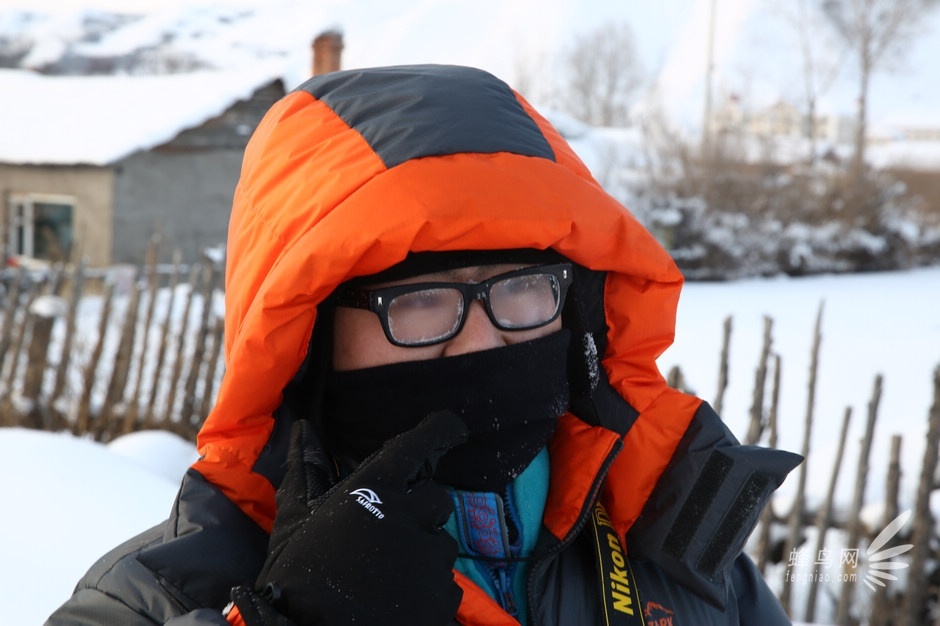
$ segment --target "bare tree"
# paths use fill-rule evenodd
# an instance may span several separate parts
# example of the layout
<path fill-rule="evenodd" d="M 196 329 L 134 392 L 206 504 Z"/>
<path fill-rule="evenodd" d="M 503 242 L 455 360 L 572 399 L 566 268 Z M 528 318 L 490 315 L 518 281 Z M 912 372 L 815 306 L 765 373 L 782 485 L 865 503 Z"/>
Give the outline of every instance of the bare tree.
<path fill-rule="evenodd" d="M 629 122 L 629 110 L 634 94 L 643 83 L 644 76 L 630 24 L 623 22 L 606 24 L 577 38 L 562 56 L 563 74 L 566 78 L 556 98 L 560 107 L 583 122 L 598 126 L 626 126 Z"/>
<path fill-rule="evenodd" d="M 531 102 L 541 102 L 549 100 L 551 96 L 549 92 L 547 76 L 550 72 L 548 58 L 546 54 L 536 54 L 532 55 L 522 54 L 517 54 L 514 61 L 514 89 Z"/>
<path fill-rule="evenodd" d="M 890 61 L 899 58 L 918 33 L 924 13 L 936 4 L 938 0 L 822 0 L 822 7 L 836 31 L 845 41 L 854 60 L 858 77 L 857 117 L 851 175 L 856 182 L 860 181 L 864 170 L 865 160 L 869 88 L 872 75 Z"/>
<path fill-rule="evenodd" d="M 803 85 L 803 92 L 806 120 L 805 132 L 809 143 L 807 160 L 810 167 L 814 164 L 816 156 L 817 122 L 817 102 L 833 84 L 844 62 L 846 54 L 846 46 L 844 40 L 841 49 L 832 40 L 821 35 L 823 31 L 820 27 L 824 15 L 810 5 L 818 0 L 772 0 L 772 6 L 788 25 L 795 35 L 801 63 L 800 73 Z"/>

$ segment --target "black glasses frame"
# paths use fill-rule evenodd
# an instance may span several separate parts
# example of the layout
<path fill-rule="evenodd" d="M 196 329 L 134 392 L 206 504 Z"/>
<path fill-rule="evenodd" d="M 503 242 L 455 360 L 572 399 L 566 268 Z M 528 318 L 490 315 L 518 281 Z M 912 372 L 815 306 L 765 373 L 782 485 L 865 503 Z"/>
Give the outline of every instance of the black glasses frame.
<path fill-rule="evenodd" d="M 373 289 L 355 288 L 347 288 L 337 293 L 335 301 L 337 306 L 370 310 L 378 316 L 386 338 L 394 345 L 404 347 L 421 347 L 444 342 L 459 334 L 464 326 L 473 300 L 480 300 L 490 320 L 497 329 L 512 331 L 532 330 L 549 324 L 558 318 L 564 306 L 567 291 L 572 281 L 572 266 L 569 262 L 528 267 L 500 274 L 479 282 L 427 282 L 411 283 Z M 416 343 L 404 343 L 393 337 L 390 327 L 388 315 L 388 308 L 393 299 L 398 296 L 419 291 L 440 288 L 456 289 L 462 294 L 464 306 L 460 320 L 453 331 L 443 336 Z M 558 281 L 558 304 L 555 314 L 549 319 L 534 325 L 520 326 L 506 326 L 500 323 L 492 309 L 490 298 L 490 290 L 496 283 L 512 278 L 536 274 L 550 274 Z"/>

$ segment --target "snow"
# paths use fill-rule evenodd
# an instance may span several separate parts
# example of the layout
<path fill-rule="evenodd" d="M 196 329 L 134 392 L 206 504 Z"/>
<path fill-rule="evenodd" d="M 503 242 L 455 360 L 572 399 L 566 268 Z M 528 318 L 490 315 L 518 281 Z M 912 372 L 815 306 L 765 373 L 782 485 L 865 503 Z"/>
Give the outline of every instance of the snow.
<path fill-rule="evenodd" d="M 875 433 L 867 492 L 869 500 L 882 497 L 891 434 L 903 434 L 902 508 L 911 505 L 922 460 L 927 417 L 932 401 L 934 369 L 940 366 L 940 267 L 900 272 L 737 281 L 726 283 L 687 283 L 680 301 L 675 344 L 659 359 L 663 372 L 679 364 L 689 385 L 711 403 L 717 391 L 723 319 L 732 314 L 729 383 L 721 415 L 740 438 L 746 433 L 755 375 L 763 343 L 764 315 L 773 318 L 773 352 L 781 355 L 781 388 L 778 421 L 780 432 L 779 447 L 800 452 L 806 411 L 813 331 L 819 307 L 823 307 L 811 453 L 808 465 L 812 476 L 826 476 L 825 480 L 809 480 L 808 493 L 812 507 L 824 496 L 845 407 L 852 407 L 853 415 L 837 492 L 837 505 L 847 505 L 853 490 L 858 444 L 863 432 L 875 376 L 883 375 L 883 387 Z M 797 483 L 791 477 L 779 491 L 787 495 Z"/>
<path fill-rule="evenodd" d="M 875 168 L 898 167 L 926 170 L 935 170 L 940 169 L 940 141 L 895 141 L 873 146 L 867 153 L 867 160 Z M 934 127 L 940 126 L 940 120 L 936 120 Z"/>
<path fill-rule="evenodd" d="M 704 105 L 708 12 L 712 0 L 662 0 L 656 3 L 556 0 L 423 0 L 403 7 L 376 0 L 273 1 L 269 2 L 190 0 L 123 2 L 116 0 L 0 0 L 0 36 L 33 37 L 38 43 L 25 65 L 35 67 L 60 57 L 93 8 L 118 11 L 126 21 L 121 28 L 84 40 L 76 50 L 103 59 L 172 42 L 174 52 L 198 57 L 221 71 L 242 72 L 261 61 L 269 65 L 270 77 L 283 78 L 291 89 L 309 75 L 311 39 L 325 29 L 338 28 L 344 32 L 343 66 L 349 68 L 408 63 L 453 63 L 481 67 L 520 87 L 531 100 L 546 105 L 559 80 L 559 53 L 576 37 L 608 23 L 626 22 L 632 29 L 649 87 L 644 106 L 662 106 L 669 116 L 691 129 L 700 126 Z M 713 105 L 717 108 L 734 96 L 745 106 L 762 107 L 784 100 L 802 107 L 800 55 L 795 51 L 795 31 L 765 3 L 754 0 L 725 0 L 716 4 Z M 940 84 L 934 77 L 934 59 L 940 57 L 940 9 L 926 15 L 901 61 L 882 66 L 872 78 L 869 104 L 870 124 L 896 130 L 911 126 L 933 128 L 939 126 Z M 822 95 L 818 111 L 853 116 L 857 99 L 857 77 L 847 62 L 831 88 Z M 220 97 L 243 81 L 193 90 L 171 87 L 164 97 L 141 102 L 157 103 L 154 118 L 172 119 L 176 108 L 189 98 Z M 66 100 L 83 112 L 105 98 L 93 98 L 89 104 L 80 90 L 67 99 L 44 103 L 28 98 L 39 109 L 24 119 L 53 120 L 43 113 L 68 114 Z M 9 143 L 0 131 L 0 147 Z M 18 12 L 28 8 L 30 18 Z"/>
<path fill-rule="evenodd" d="M 56 318 L 66 314 L 67 308 L 67 303 L 64 298 L 58 296 L 48 295 L 40 295 L 30 304 L 30 312 L 38 316 L 46 318 Z"/>
<path fill-rule="evenodd" d="M 0 92 L 28 97 L 0 97 L 0 162 L 106 165 L 137 150 L 153 147 L 171 139 L 184 129 L 196 126 L 221 113 L 237 100 L 247 98 L 259 87 L 279 77 L 278 68 L 268 63 L 257 62 L 238 70 L 198 72 L 155 76 L 125 76 L 118 79 L 108 76 L 43 76 L 25 71 L 0 69 Z"/>
<path fill-rule="evenodd" d="M 160 472 L 142 467 L 138 462 L 101 444 L 71 435 L 9 428 L 0 430 L 0 467 L 5 479 L 1 490 L 5 513 L 0 524 L 0 562 L 3 566 L 0 594 L 4 624 L 40 624 L 71 592 L 79 576 L 109 549 L 167 517 L 185 467 L 194 459 L 194 450 L 185 460 L 175 442 L 168 441 L 163 433 L 137 435 L 137 452 L 141 458 L 159 458 L 164 450 L 168 453 Z M 123 447 L 119 438 L 114 446 Z"/>
<path fill-rule="evenodd" d="M 176 435 L 165 431 L 142 431 L 127 434 L 108 443 L 107 447 L 110 451 L 137 466 L 165 479 L 174 485 L 178 483 L 183 471 L 197 459 L 197 454 L 192 444 Z"/>
<path fill-rule="evenodd" d="M 850 458 L 860 437 L 873 377 L 882 372 L 885 381 L 868 482 L 866 519 L 880 520 L 877 501 L 882 495 L 890 434 L 903 433 L 903 481 L 901 511 L 910 508 L 922 458 L 934 368 L 940 365 L 940 267 L 878 274 L 686 284 L 679 306 L 676 343 L 659 361 L 664 371 L 679 363 L 688 382 L 710 401 L 716 388 L 722 324 L 726 315 L 733 315 L 730 380 L 723 415 L 734 432 L 743 437 L 755 368 L 762 343 L 764 314 L 774 317 L 774 350 L 781 354 L 783 364 L 780 415 L 780 447 L 799 451 L 802 434 L 810 348 L 817 309 L 824 302 L 819 376 L 808 487 L 812 505 L 824 495 L 844 406 L 855 408 L 846 455 Z M 69 596 L 75 583 L 93 562 L 110 548 L 164 519 L 169 513 L 181 474 L 197 456 L 192 445 L 166 432 L 136 432 L 104 445 L 70 435 L 6 428 L 0 430 L 0 474 L 7 477 L 0 492 L 7 514 L 0 518 L 0 563 L 4 564 L 0 598 L 6 624 L 37 624 Z M 851 496 L 855 460 L 846 458 L 836 502 L 842 507 Z M 781 501 L 789 498 L 796 481 L 792 475 L 781 488 Z M 826 546 L 835 549 L 837 537 Z"/>

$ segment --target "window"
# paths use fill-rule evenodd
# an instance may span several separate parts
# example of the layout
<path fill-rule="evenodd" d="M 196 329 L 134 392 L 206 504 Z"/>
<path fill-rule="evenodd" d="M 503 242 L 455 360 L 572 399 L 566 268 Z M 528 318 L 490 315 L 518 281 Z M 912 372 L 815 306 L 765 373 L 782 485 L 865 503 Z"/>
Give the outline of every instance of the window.
<path fill-rule="evenodd" d="M 74 198 L 69 196 L 38 194 L 11 194 L 9 207 L 8 248 L 10 255 L 19 255 L 54 262 L 68 260 L 73 241 L 73 226 Z"/>

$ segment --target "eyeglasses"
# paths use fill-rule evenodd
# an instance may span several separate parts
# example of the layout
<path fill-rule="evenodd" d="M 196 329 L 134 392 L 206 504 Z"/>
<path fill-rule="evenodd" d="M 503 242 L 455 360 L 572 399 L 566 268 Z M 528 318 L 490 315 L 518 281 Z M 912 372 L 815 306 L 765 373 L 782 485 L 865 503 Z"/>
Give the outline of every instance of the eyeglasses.
<path fill-rule="evenodd" d="M 459 334 L 465 323 L 470 306 L 475 299 L 482 302 L 489 318 L 496 328 L 509 331 L 529 330 L 547 325 L 559 317 L 572 276 L 572 267 L 570 263 L 529 267 L 501 274 L 478 283 L 440 282 L 423 282 L 371 289 L 346 289 L 337 294 L 336 305 L 370 310 L 379 317 L 387 339 L 396 346 L 411 347 L 426 346 L 446 341 Z"/>

